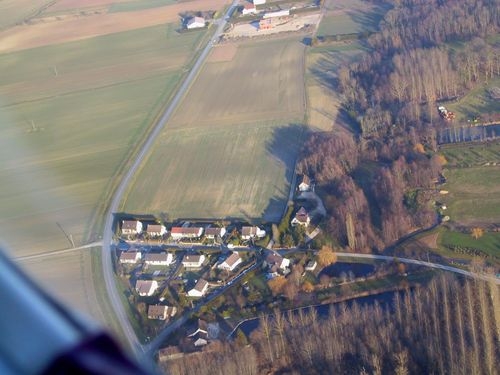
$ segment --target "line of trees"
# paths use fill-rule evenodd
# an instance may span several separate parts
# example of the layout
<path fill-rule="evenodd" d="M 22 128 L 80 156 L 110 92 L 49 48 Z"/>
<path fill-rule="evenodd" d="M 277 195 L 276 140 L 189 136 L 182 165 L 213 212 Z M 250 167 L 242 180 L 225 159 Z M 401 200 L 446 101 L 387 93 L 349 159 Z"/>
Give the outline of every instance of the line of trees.
<path fill-rule="evenodd" d="M 434 279 L 427 287 L 419 287 L 402 294 L 396 294 L 391 309 L 383 309 L 379 304 L 361 306 L 342 304 L 332 309 L 327 317 L 319 317 L 315 309 L 283 313 L 276 312 L 273 316 L 261 316 L 259 328 L 247 339 L 241 331 L 241 337 L 232 343 L 218 344 L 217 352 L 209 351 L 200 355 L 169 362 L 165 365 L 172 375 L 195 374 L 323 374 L 327 373 L 352 374 L 495 374 L 500 360 L 500 294 L 498 286 L 480 281 L 458 280 L 448 275 Z"/>

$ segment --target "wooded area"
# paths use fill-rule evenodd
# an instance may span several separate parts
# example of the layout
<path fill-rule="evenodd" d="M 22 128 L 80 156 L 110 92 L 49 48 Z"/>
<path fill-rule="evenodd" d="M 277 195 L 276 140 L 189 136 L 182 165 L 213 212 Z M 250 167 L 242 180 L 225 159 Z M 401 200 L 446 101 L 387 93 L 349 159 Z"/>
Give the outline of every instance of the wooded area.
<path fill-rule="evenodd" d="M 311 135 L 304 148 L 297 171 L 313 176 L 324 196 L 328 215 L 326 230 L 342 245 L 358 251 L 380 250 L 413 230 L 431 226 L 437 221 L 436 215 L 428 203 L 430 199 L 429 189 L 433 188 L 445 160 L 437 154 L 436 131 L 446 126 L 446 120 L 439 117 L 436 104 L 459 97 L 474 87 L 485 83 L 500 74 L 500 59 L 498 43 L 489 37 L 498 33 L 500 21 L 500 3 L 490 0 L 455 0 L 451 1 L 431 0 L 392 0 L 393 8 L 386 14 L 378 32 L 370 36 L 367 42 L 371 48 L 359 61 L 340 68 L 336 85 L 344 97 L 344 110 L 355 126 L 351 134 L 343 130 Z"/>
<path fill-rule="evenodd" d="M 498 343 L 500 336 L 500 295 L 497 285 L 467 280 L 458 280 L 452 277 L 441 276 L 435 279 L 426 287 L 418 287 L 403 294 L 396 293 L 392 310 L 382 309 L 378 304 L 361 306 L 342 304 L 331 310 L 327 318 L 319 317 L 315 309 L 283 313 L 277 312 L 272 316 L 261 316 L 259 329 L 251 334 L 249 341 L 241 331 L 233 343 L 217 343 L 203 352 L 163 364 L 172 375 L 191 374 L 316 374 L 437 374 L 493 374 L 500 359 Z"/>

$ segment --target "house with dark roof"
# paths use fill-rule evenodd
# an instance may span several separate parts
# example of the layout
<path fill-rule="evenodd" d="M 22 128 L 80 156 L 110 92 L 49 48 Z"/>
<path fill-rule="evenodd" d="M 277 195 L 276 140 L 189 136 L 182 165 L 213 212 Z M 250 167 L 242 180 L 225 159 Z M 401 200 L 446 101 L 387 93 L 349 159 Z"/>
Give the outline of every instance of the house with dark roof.
<path fill-rule="evenodd" d="M 143 226 L 142 222 L 141 222 L 137 220 L 123 220 L 122 222 L 121 233 L 125 235 L 133 235 L 138 234 L 142 232 Z"/>
<path fill-rule="evenodd" d="M 157 281 L 155 280 L 137 280 L 135 289 L 140 296 L 151 296 L 155 293 L 159 286 Z"/>
<path fill-rule="evenodd" d="M 291 221 L 291 226 L 295 226 L 299 225 L 307 227 L 310 223 L 310 217 L 308 213 L 304 207 L 301 207 L 295 215 L 293 219 Z"/>
<path fill-rule="evenodd" d="M 148 319 L 157 320 L 166 320 L 171 318 L 176 314 L 177 310 L 178 309 L 174 306 L 156 305 L 150 305 L 148 308 Z"/>
<path fill-rule="evenodd" d="M 158 237 L 162 236 L 166 233 L 167 233 L 166 227 L 160 224 L 148 224 L 146 228 L 146 233 L 151 237 Z"/>
<path fill-rule="evenodd" d="M 191 297 L 203 297 L 207 291 L 208 289 L 208 283 L 207 281 L 203 279 L 199 279 L 193 289 L 189 290 L 187 294 Z"/>
<path fill-rule="evenodd" d="M 190 255 L 185 255 L 182 260 L 182 265 L 186 268 L 200 268 L 205 260 L 205 255 L 201 254 L 202 255 L 196 254 L 188 254 Z"/>
<path fill-rule="evenodd" d="M 225 235 L 226 231 L 227 230 L 223 227 L 210 227 L 205 229 L 205 234 L 206 238 L 212 239 L 221 238 Z"/>
<path fill-rule="evenodd" d="M 283 257 L 277 253 L 273 251 L 265 258 L 264 265 L 270 269 L 272 271 L 274 267 L 278 269 L 283 270 L 287 269 L 290 265 L 290 260 L 286 258 Z"/>
<path fill-rule="evenodd" d="M 167 266 L 170 265 L 173 261 L 173 255 L 170 253 L 161 252 L 163 253 L 149 253 L 145 255 L 145 264 L 152 265 L 163 265 Z"/>
<path fill-rule="evenodd" d="M 230 256 L 218 265 L 217 268 L 222 269 L 229 271 L 233 271 L 242 261 L 242 260 L 238 252 L 233 252 Z"/>
<path fill-rule="evenodd" d="M 249 240 L 249 239 L 257 237 L 258 238 L 262 238 L 266 236 L 266 231 L 261 229 L 256 226 L 243 226 L 242 229 L 241 234 L 241 238 L 244 240 Z"/>

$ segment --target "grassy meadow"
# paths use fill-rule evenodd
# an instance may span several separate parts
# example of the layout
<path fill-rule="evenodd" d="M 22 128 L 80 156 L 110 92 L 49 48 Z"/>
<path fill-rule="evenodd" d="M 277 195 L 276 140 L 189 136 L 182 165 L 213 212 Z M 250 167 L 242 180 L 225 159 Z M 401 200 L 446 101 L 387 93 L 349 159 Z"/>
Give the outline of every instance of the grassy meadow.
<path fill-rule="evenodd" d="M 258 41 L 240 44 L 231 61 L 207 62 L 163 133 L 159 138 L 151 155 L 136 177 L 124 205 L 124 211 L 141 213 L 148 212 L 166 212 L 170 218 L 189 217 L 219 218 L 230 217 L 249 219 L 279 220 L 288 196 L 296 156 L 302 139 L 303 128 L 295 124 L 302 123 L 304 116 L 303 67 L 304 47 L 295 37 L 284 40 Z"/>
<path fill-rule="evenodd" d="M 173 24 L 126 32 L 74 42 L 0 55 L 0 70 L 10 72 L 0 77 L 0 117 L 3 125 L 0 131 L 0 182 L 3 187 L 0 193 L 0 209 L 2 213 L 0 235 L 17 256 L 69 247 L 69 242 L 64 232 L 71 234 L 77 246 L 87 236 L 92 238 L 98 235 L 89 232 L 92 217 L 119 166 L 132 149 L 135 143 L 153 120 L 172 92 L 182 73 L 183 67 L 189 60 L 204 34 L 200 32 L 176 34 Z"/>

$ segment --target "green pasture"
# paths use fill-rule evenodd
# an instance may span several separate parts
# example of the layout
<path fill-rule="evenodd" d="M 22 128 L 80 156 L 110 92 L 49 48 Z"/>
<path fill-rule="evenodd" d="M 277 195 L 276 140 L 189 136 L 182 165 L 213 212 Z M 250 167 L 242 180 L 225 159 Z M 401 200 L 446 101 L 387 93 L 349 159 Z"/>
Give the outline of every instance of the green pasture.
<path fill-rule="evenodd" d="M 137 176 L 125 203 L 124 211 L 139 213 L 167 213 L 170 218 L 235 218 L 279 221 L 287 200 L 294 163 L 302 138 L 303 129 L 298 126 L 276 126 L 252 124 L 243 124 L 228 127 L 176 130 L 165 132 L 158 141 L 149 159 Z"/>
<path fill-rule="evenodd" d="M 474 239 L 470 234 L 446 230 L 440 231 L 438 242 L 440 246 L 449 247 L 454 247 L 476 249 L 490 256 L 496 257 L 500 257 L 500 233 L 486 232 L 479 239 Z"/>
<path fill-rule="evenodd" d="M 500 166 L 478 166 L 476 167 L 449 169 L 445 170 L 446 184 L 441 188 L 449 191 L 449 194 L 443 196 L 441 199 L 448 207 L 445 214 L 450 216 L 451 221 L 466 225 L 496 223 L 500 222 Z"/>
<path fill-rule="evenodd" d="M 440 152 L 446 158 L 448 167 L 460 167 L 479 166 L 483 166 L 489 163 L 490 165 L 495 164 L 500 164 L 500 142 L 491 142 L 493 143 L 475 144 L 466 145 L 460 144 L 458 145 L 454 144 L 441 147 Z"/>
<path fill-rule="evenodd" d="M 457 101 L 452 103 L 446 104 L 447 108 L 456 114 L 456 122 L 462 124 L 472 121 L 479 116 L 481 122 L 489 122 L 492 115 L 500 113 L 500 101 L 492 98 L 488 92 L 488 89 L 495 87 L 500 87 L 500 78 L 497 77 L 486 84 L 477 87 L 471 90 Z"/>

